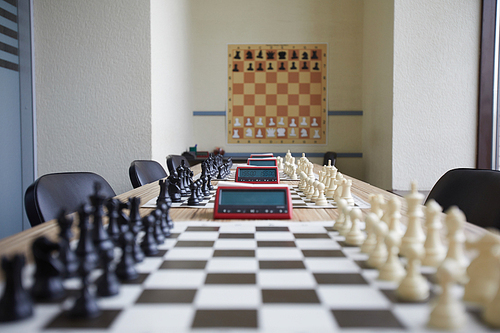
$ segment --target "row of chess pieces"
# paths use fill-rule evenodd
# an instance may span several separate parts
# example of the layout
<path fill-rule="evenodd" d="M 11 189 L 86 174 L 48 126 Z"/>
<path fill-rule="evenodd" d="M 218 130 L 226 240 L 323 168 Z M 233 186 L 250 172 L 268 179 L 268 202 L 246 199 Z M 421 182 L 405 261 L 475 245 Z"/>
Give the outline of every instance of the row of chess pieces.
<path fill-rule="evenodd" d="M 416 184 L 412 182 L 412 191 L 405 198 L 407 206 L 407 227 L 404 233 L 401 227 L 401 201 L 396 196 L 386 203 L 382 194 L 370 195 L 371 212 L 365 216 L 365 231 L 361 230 L 362 213 L 360 209 L 351 206 L 342 198 L 338 200 L 339 216 L 333 226 L 345 239 L 346 244 L 360 247 L 361 252 L 368 254 L 366 265 L 379 271 L 378 279 L 397 283 L 396 295 L 400 300 L 412 302 L 421 302 L 430 298 L 430 285 L 420 271 L 422 265 L 436 268 L 435 278 L 441 292 L 432 303 L 433 305 L 428 323 L 430 327 L 450 330 L 462 328 L 466 323 L 466 312 L 465 301 L 469 305 L 481 308 L 482 318 L 487 325 L 500 328 L 500 235 L 495 232 L 486 231 L 482 238 L 474 242 L 466 240 L 464 229 L 466 218 L 463 212 L 456 206 L 451 207 L 443 214 L 442 208 L 433 200 L 429 200 L 425 206 L 421 205 L 425 197 L 417 191 Z M 464 286 L 463 302 L 452 293 L 452 289 L 456 283 Z M 441 234 L 443 215 L 446 225 L 446 242 L 442 243 Z M 477 255 L 471 262 L 465 253 L 469 249 Z M 425 215 L 425 229 L 422 224 Z"/>
<path fill-rule="evenodd" d="M 139 213 L 140 197 L 132 197 L 126 202 L 122 202 L 117 199 L 106 198 L 99 193 L 99 184 L 95 184 L 95 192 L 90 198 L 91 205 L 83 204 L 78 211 L 79 229 L 79 240 L 72 241 L 73 236 L 72 232 L 73 218 L 62 211 L 57 220 L 60 232 L 58 240 L 54 242 L 43 236 L 36 239 L 31 246 L 35 265 L 33 285 L 28 289 L 23 286 L 22 271 L 26 260 L 24 255 L 16 254 L 11 257 L 2 256 L 2 266 L 5 281 L 2 295 L 0 299 L 0 322 L 18 321 L 32 316 L 34 309 L 33 302 L 63 302 L 69 294 L 65 287 L 65 280 L 78 277 L 81 282 L 78 294 L 73 304 L 67 307 L 66 314 L 72 318 L 96 318 L 101 312 L 96 301 L 96 297 L 109 297 L 119 293 L 120 281 L 136 280 L 139 276 L 134 264 L 144 261 L 145 256 L 154 256 L 159 252 L 158 247 L 170 236 L 173 222 L 169 215 L 171 201 L 167 194 L 166 182 L 160 181 L 160 193 L 155 211 L 141 218 Z M 104 207 L 106 205 L 108 221 L 107 228 L 103 227 Z M 102 269 L 102 274 L 91 282 L 91 277 L 96 269 Z"/>
<path fill-rule="evenodd" d="M 284 161 L 278 156 L 278 168 L 283 170 L 284 174 L 293 180 L 300 180 L 298 187 L 306 196 L 306 199 L 313 201 L 317 206 L 325 206 L 329 204 L 327 200 L 332 200 L 337 203 L 342 197 L 350 206 L 354 206 L 354 200 L 351 193 L 352 181 L 345 178 L 343 174 L 334 166 L 328 160 L 328 165 L 324 165 L 317 180 L 313 170 L 314 166 L 303 153 L 296 165 L 295 159 L 291 154 L 289 150 L 285 156 Z"/>

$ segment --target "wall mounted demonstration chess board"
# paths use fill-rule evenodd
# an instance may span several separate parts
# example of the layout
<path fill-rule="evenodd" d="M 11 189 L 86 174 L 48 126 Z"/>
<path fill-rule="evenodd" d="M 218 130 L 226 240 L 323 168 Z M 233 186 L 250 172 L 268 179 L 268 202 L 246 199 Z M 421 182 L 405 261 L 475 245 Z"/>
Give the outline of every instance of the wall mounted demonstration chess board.
<path fill-rule="evenodd" d="M 228 88 L 227 129 L 228 143 L 255 144 L 259 143 L 268 144 L 326 144 L 327 130 L 327 44 L 284 44 L 264 45 L 250 44 L 248 45 L 228 45 Z"/>

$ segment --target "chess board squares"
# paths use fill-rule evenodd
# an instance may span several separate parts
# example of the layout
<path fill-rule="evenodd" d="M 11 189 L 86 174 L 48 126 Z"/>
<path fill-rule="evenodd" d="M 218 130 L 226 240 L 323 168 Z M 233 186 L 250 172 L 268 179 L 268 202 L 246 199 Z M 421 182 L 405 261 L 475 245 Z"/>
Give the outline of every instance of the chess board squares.
<path fill-rule="evenodd" d="M 100 315 L 95 318 L 75 318 L 68 316 L 67 312 L 62 312 L 58 315 L 50 322 L 46 325 L 45 329 L 75 329 L 79 328 L 88 329 L 106 329 L 110 327 L 117 317 L 120 314 L 121 310 L 101 310 Z"/>
<path fill-rule="evenodd" d="M 261 302 L 260 290 L 253 285 L 247 285 L 241 284 L 239 285 L 205 285 L 202 289 L 198 290 L 194 303 L 197 308 L 212 309 L 217 308 L 221 309 L 228 308 L 257 308 Z"/>
<path fill-rule="evenodd" d="M 346 285 L 342 284 L 336 285 L 329 285 L 323 284 L 318 286 L 317 291 L 318 295 L 322 302 L 331 308 L 336 310 L 345 309 L 376 309 L 385 310 L 391 308 L 391 303 L 380 290 L 376 289 L 369 285 Z"/>
<path fill-rule="evenodd" d="M 276 303 L 271 306 L 266 306 L 259 310 L 259 325 L 267 332 L 334 332 L 338 331 L 334 318 L 329 310 L 315 303 L 311 303 L 306 306 L 303 304 L 296 304 Z"/>
<path fill-rule="evenodd" d="M 236 309 L 226 310 L 222 309 L 218 310 L 206 309 L 196 310 L 192 326 L 194 328 L 211 328 L 209 327 L 218 328 L 224 327 L 231 328 L 257 328 L 257 310 L 242 310 Z"/>
<path fill-rule="evenodd" d="M 331 310 L 332 313 L 339 326 L 343 328 L 365 328 L 369 329 L 374 328 L 404 328 L 400 321 L 398 320 L 390 310 L 351 310 Z"/>
<path fill-rule="evenodd" d="M 230 75 L 233 84 L 241 84 L 245 83 L 245 78 L 245 76 L 243 72 L 233 72 L 231 76 Z M 246 83 L 250 83 L 248 82 L 246 82 Z"/>

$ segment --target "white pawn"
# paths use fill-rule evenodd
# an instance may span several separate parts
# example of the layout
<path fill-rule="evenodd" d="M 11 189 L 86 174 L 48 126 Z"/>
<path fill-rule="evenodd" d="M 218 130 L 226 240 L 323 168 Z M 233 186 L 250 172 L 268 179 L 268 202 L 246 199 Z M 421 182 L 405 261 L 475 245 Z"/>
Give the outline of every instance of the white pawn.
<path fill-rule="evenodd" d="M 496 294 L 498 290 L 498 284 L 500 277 L 500 269 L 498 256 L 500 251 L 500 238 L 497 232 L 492 230 L 485 234 L 482 238 L 475 242 L 466 242 L 466 250 L 475 250 L 479 252 L 476 258 L 472 261 L 467 269 L 467 273 L 469 280 L 465 286 L 463 300 L 470 302 L 474 302 L 484 306 L 488 305 Z"/>
<path fill-rule="evenodd" d="M 379 194 L 370 194 L 369 196 L 369 200 L 371 208 L 371 212 L 375 213 L 378 217 L 379 219 L 381 218 L 383 214 L 383 210 L 381 205 L 385 202 L 383 195 Z"/>
<path fill-rule="evenodd" d="M 402 280 L 397 290 L 397 294 L 400 299 L 408 301 L 423 301 L 429 297 L 429 285 L 426 279 L 422 275 L 420 271 L 421 265 L 421 259 L 424 254 L 423 246 L 419 244 L 410 244 L 407 250 L 406 255 L 408 260 L 406 276 Z"/>
<path fill-rule="evenodd" d="M 308 163 L 308 176 L 314 178 L 315 178 L 315 175 L 313 170 L 314 166 L 313 163 L 309 162 Z"/>
<path fill-rule="evenodd" d="M 368 259 L 366 263 L 369 267 L 377 268 L 381 267 L 387 260 L 388 253 L 387 248 L 385 242 L 385 238 L 388 232 L 388 226 L 384 223 L 379 223 L 375 225 L 375 230 L 377 237 L 377 242 L 374 249 L 370 254 Z"/>
<path fill-rule="evenodd" d="M 317 187 L 319 194 L 318 198 L 316 199 L 315 204 L 319 206 L 324 206 L 328 205 L 328 203 L 324 194 L 324 190 L 325 186 L 323 183 L 319 183 Z"/>
<path fill-rule="evenodd" d="M 297 180 L 297 175 L 296 171 L 297 169 L 297 165 L 293 164 L 291 167 L 291 179 L 293 180 Z"/>
<path fill-rule="evenodd" d="M 321 183 L 317 180 L 314 180 L 313 184 L 314 190 L 314 192 L 312 196 L 311 195 L 311 200 L 315 202 L 318 198 L 319 196 L 319 192 L 318 185 Z"/>
<path fill-rule="evenodd" d="M 426 203 L 426 220 L 427 236 L 424 244 L 425 256 L 422 261 L 422 265 L 436 267 L 440 266 L 446 255 L 446 249 L 441 241 L 440 231 L 442 228 L 441 218 L 442 208 L 435 200 L 431 199 Z"/>
<path fill-rule="evenodd" d="M 365 230 L 367 234 L 367 236 L 365 240 L 360 249 L 361 252 L 369 254 L 373 251 L 376 245 L 377 241 L 377 236 L 375 230 L 377 224 L 380 223 L 379 217 L 374 213 L 371 212 L 366 216 L 365 221 Z"/>
<path fill-rule="evenodd" d="M 350 211 L 350 217 L 352 225 L 350 230 L 347 234 L 345 239 L 346 243 L 347 244 L 351 245 L 358 246 L 362 245 L 365 239 L 365 235 L 360 229 L 359 223 L 361 218 L 362 218 L 362 213 L 360 209 L 356 207 Z"/>
<path fill-rule="evenodd" d="M 352 181 L 353 180 L 344 180 L 343 184 L 342 195 L 342 199 L 346 200 L 347 201 L 349 205 L 354 206 L 354 201 L 351 193 Z"/>
<path fill-rule="evenodd" d="M 395 197 L 393 197 L 388 203 L 388 219 L 389 231 L 394 231 L 399 237 L 400 238 L 403 236 L 404 232 L 402 231 L 400 223 L 401 217 L 400 208 L 401 210 L 401 202 L 399 198 Z"/>
<path fill-rule="evenodd" d="M 344 200 L 339 200 L 339 201 L 337 204 L 337 209 L 339 213 L 339 214 L 332 228 L 335 230 L 339 231 L 342 227 L 345 221 L 345 216 L 344 211 L 347 206 L 347 202 Z"/>
<path fill-rule="evenodd" d="M 433 309 L 431 312 L 428 324 L 430 327 L 447 330 L 453 330 L 461 328 L 465 324 L 466 318 L 465 306 L 454 296 L 451 289 L 456 280 L 460 270 L 454 260 L 446 259 L 438 269 L 436 275 L 438 283 L 441 288 L 441 292 Z M 498 314 L 496 314 L 496 319 L 498 322 Z"/>
<path fill-rule="evenodd" d="M 345 218 L 344 222 L 339 230 L 339 233 L 340 235 L 345 237 L 350 230 L 351 230 L 352 224 L 350 213 L 352 208 L 351 206 L 347 204 L 344 208 L 344 214 Z"/>
<path fill-rule="evenodd" d="M 299 174 L 300 178 L 300 181 L 298 186 L 299 190 L 303 192 L 307 185 L 306 183 L 307 177 L 307 176 L 302 170 Z"/>
<path fill-rule="evenodd" d="M 456 260 L 461 270 L 461 274 L 458 280 L 460 283 L 465 284 L 468 279 L 466 271 L 469 261 L 465 255 L 464 252 L 465 235 L 463 230 L 466 222 L 466 218 L 463 212 L 456 206 L 451 206 L 446 212 L 445 222 L 448 232 L 447 236 L 448 244 L 448 250 L 446 255 L 446 259 L 450 258 Z"/>
<path fill-rule="evenodd" d="M 401 239 L 400 235 L 394 231 L 389 231 L 388 235 L 386 236 L 385 241 L 388 251 L 388 257 L 386 262 L 379 270 L 379 280 L 398 282 L 402 280 L 406 274 L 406 272 L 398 256 Z"/>

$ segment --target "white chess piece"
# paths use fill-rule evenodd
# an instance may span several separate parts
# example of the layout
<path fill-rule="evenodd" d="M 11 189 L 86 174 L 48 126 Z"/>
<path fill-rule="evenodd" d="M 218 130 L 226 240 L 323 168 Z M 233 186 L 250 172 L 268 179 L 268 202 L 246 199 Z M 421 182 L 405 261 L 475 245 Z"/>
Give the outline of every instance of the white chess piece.
<path fill-rule="evenodd" d="M 309 125 L 308 124 L 305 117 L 302 117 L 302 121 L 301 121 L 300 125 L 305 126 Z"/>
<path fill-rule="evenodd" d="M 291 137 L 295 137 L 296 135 L 295 130 L 296 129 L 292 128 L 291 127 L 289 136 Z"/>
<path fill-rule="evenodd" d="M 289 177 L 293 180 L 297 180 L 297 176 L 296 172 L 297 168 L 297 165 L 293 164 L 292 167 L 291 172 L 291 176 Z"/>
<path fill-rule="evenodd" d="M 295 118 L 291 118 L 291 124 L 290 122 L 289 127 L 296 127 L 297 125 L 295 121 Z"/>
<path fill-rule="evenodd" d="M 279 120 L 278 125 L 282 125 L 283 127 L 285 125 L 284 120 L 284 118 L 282 117 L 280 117 L 280 122 Z"/>
<path fill-rule="evenodd" d="M 370 204 L 371 208 L 371 212 L 375 213 L 378 217 L 379 219 L 382 218 L 384 211 L 383 213 L 382 205 L 385 201 L 384 197 L 380 194 L 370 194 L 369 199 Z"/>
<path fill-rule="evenodd" d="M 313 138 L 320 138 L 319 130 L 314 130 L 314 133 Z"/>
<path fill-rule="evenodd" d="M 445 222 L 447 229 L 448 250 L 446 255 L 446 259 L 450 258 L 456 260 L 461 270 L 461 274 L 458 280 L 461 283 L 466 283 L 468 279 L 466 271 L 469 261 L 465 255 L 464 250 L 465 237 L 464 230 L 466 218 L 463 212 L 456 206 L 451 206 L 446 212 Z"/>
<path fill-rule="evenodd" d="M 267 137 L 275 137 L 275 133 L 276 129 L 272 128 L 268 128 L 266 129 L 267 135 Z"/>
<path fill-rule="evenodd" d="M 269 126 L 274 126 L 275 124 L 273 119 L 272 116 L 269 120 Z"/>
<path fill-rule="evenodd" d="M 308 134 L 306 129 L 301 129 L 301 133 L 300 136 L 303 137 L 308 137 Z"/>
<path fill-rule="evenodd" d="M 238 131 L 240 131 L 238 129 L 234 129 L 234 132 L 232 137 L 235 138 L 240 138 Z"/>
<path fill-rule="evenodd" d="M 311 126 L 319 126 L 319 124 L 317 122 L 317 118 L 312 118 L 313 122 L 312 120 Z"/>
<path fill-rule="evenodd" d="M 354 204 L 354 200 L 351 193 L 352 181 L 353 180 L 350 180 L 344 179 L 342 187 L 342 199 L 346 200 L 347 201 L 349 205 L 353 206 Z"/>
<path fill-rule="evenodd" d="M 339 215 L 338 216 L 332 228 L 333 228 L 333 230 L 339 231 L 342 227 L 345 221 L 345 214 L 344 212 L 346 207 L 348 206 L 346 201 L 342 199 L 337 202 L 337 210 Z"/>
<path fill-rule="evenodd" d="M 460 270 L 454 260 L 446 259 L 438 269 L 436 275 L 436 277 L 441 288 L 441 293 L 435 303 L 433 310 L 431 311 L 428 324 L 430 327 L 447 330 L 455 330 L 465 326 L 466 316 L 465 307 L 453 294 L 451 288 L 456 281 Z M 495 314 L 495 321 L 500 322 L 498 314 Z"/>
<path fill-rule="evenodd" d="M 246 128 L 246 132 L 245 136 L 248 137 L 253 137 L 252 129 L 248 128 L 247 130 Z"/>
<path fill-rule="evenodd" d="M 258 129 L 257 132 L 256 137 L 260 138 L 264 137 L 263 136 L 261 129 Z"/>
<path fill-rule="evenodd" d="M 249 118 L 247 118 L 247 122 L 246 122 L 245 126 L 252 126 L 251 119 Z"/>
<path fill-rule="evenodd" d="M 386 244 L 385 243 L 385 238 L 389 229 L 385 223 L 377 223 L 374 227 L 377 238 L 377 241 L 374 249 L 370 254 L 368 259 L 366 262 L 367 265 L 374 268 L 378 268 L 382 266 L 387 260 L 388 253 Z"/>
<path fill-rule="evenodd" d="M 259 117 L 259 119 L 256 125 L 259 126 L 264 126 L 262 119 L 262 117 Z"/>
<path fill-rule="evenodd" d="M 388 206 L 387 208 L 389 213 L 388 215 L 388 219 L 389 231 L 394 231 L 399 237 L 400 238 L 403 236 L 404 232 L 402 231 L 400 223 L 401 217 L 400 208 L 401 210 L 401 202 L 399 198 L 395 197 L 394 197 L 388 202 Z"/>
<path fill-rule="evenodd" d="M 488 305 L 496 294 L 498 290 L 500 275 L 500 267 L 498 258 L 500 253 L 500 236 L 497 231 L 490 230 L 481 238 L 475 242 L 466 242 L 466 249 L 470 251 L 473 250 L 479 254 L 472 261 L 467 269 L 467 273 L 469 280 L 465 286 L 463 300 L 469 302 L 474 302 L 484 306 Z"/>
<path fill-rule="evenodd" d="M 339 233 L 340 235 L 345 237 L 351 229 L 352 227 L 352 223 L 350 215 L 352 208 L 352 207 L 348 205 L 344 207 L 344 214 L 345 218 L 344 222 L 339 230 Z"/>
<path fill-rule="evenodd" d="M 406 252 L 412 244 L 423 245 L 425 241 L 425 234 L 422 228 L 421 221 L 423 217 L 423 212 L 421 206 L 424 196 L 417 191 L 416 182 L 411 182 L 411 193 L 405 197 L 407 204 L 408 209 L 407 213 L 408 217 L 407 229 L 402 239 L 402 245 L 401 243 L 400 253 L 404 256 L 406 256 Z"/>
<path fill-rule="evenodd" d="M 233 126 L 238 127 L 242 126 L 240 122 L 239 123 L 239 118 L 235 118 L 235 122 L 234 122 Z"/>
<path fill-rule="evenodd" d="M 337 185 L 335 181 L 336 176 L 337 172 L 337 169 L 331 169 L 330 172 L 329 179 L 328 188 L 326 192 L 326 197 L 332 199 L 334 199 L 334 196 Z"/>
<path fill-rule="evenodd" d="M 406 274 L 406 272 L 398 256 L 401 239 L 400 235 L 396 231 L 392 230 L 388 234 L 385 239 L 386 246 L 388 251 L 388 257 L 386 263 L 380 267 L 379 272 L 379 280 L 398 282 L 402 280 Z"/>
<path fill-rule="evenodd" d="M 373 251 L 376 245 L 377 241 L 376 229 L 375 229 L 377 224 L 380 223 L 379 217 L 375 213 L 371 212 L 366 215 L 365 221 L 365 229 L 367 236 L 364 242 L 360 248 L 361 252 L 369 254 Z"/>
<path fill-rule="evenodd" d="M 421 258 L 424 256 L 425 252 L 422 244 L 412 243 L 407 248 L 406 256 L 408 260 L 406 276 L 402 279 L 397 291 L 397 295 L 400 299 L 408 301 L 423 301 L 429 297 L 429 285 L 425 277 L 420 273 L 421 263 Z"/>
<path fill-rule="evenodd" d="M 314 188 L 314 192 L 312 196 L 311 195 L 311 200 L 315 201 L 319 196 L 319 192 L 318 185 L 321 183 L 317 180 L 314 180 L 313 184 Z"/>
<path fill-rule="evenodd" d="M 325 185 L 323 183 L 319 183 L 317 186 L 317 188 L 319 193 L 318 197 L 315 202 L 315 205 L 321 206 L 325 206 L 329 204 L 328 203 L 324 194 Z"/>
<path fill-rule="evenodd" d="M 347 234 L 345 238 L 346 243 L 350 245 L 353 245 L 358 246 L 362 245 L 365 239 L 365 235 L 360 229 L 360 225 L 359 227 L 361 216 L 362 218 L 362 213 L 360 209 L 356 207 L 351 210 L 350 215 L 352 225 L 350 230 Z"/>
<path fill-rule="evenodd" d="M 446 254 L 446 249 L 441 241 L 440 231 L 442 228 L 441 218 L 442 210 L 441 206 L 434 200 L 432 199 L 426 203 L 426 221 L 425 223 L 427 231 L 426 238 L 424 245 L 425 252 L 425 256 L 422 261 L 422 265 L 435 267 L 439 267 L 445 258 Z"/>
<path fill-rule="evenodd" d="M 286 129 L 284 128 L 278 128 L 277 131 L 277 136 L 280 137 L 284 137 L 286 132 Z"/>

